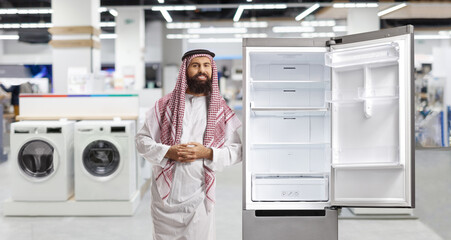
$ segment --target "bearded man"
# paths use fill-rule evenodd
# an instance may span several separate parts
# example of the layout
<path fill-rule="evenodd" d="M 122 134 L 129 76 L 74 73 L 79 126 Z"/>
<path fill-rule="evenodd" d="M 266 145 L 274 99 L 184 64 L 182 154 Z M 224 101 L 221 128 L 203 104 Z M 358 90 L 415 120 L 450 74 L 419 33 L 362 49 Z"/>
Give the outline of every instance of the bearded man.
<path fill-rule="evenodd" d="M 172 92 L 160 99 L 152 109 L 147 112 L 145 124 L 136 136 L 136 144 L 138 152 L 153 165 L 153 171 L 151 193 L 151 213 L 154 227 L 153 232 L 153 240 L 216 240 L 214 207 L 215 199 L 215 172 L 220 171 L 225 167 L 241 162 L 241 142 L 237 129 L 242 125 L 235 114 L 226 104 L 219 91 L 217 67 L 213 58 L 215 54 L 207 50 L 198 49 L 186 52 L 182 58 L 182 63 L 175 88 Z"/>

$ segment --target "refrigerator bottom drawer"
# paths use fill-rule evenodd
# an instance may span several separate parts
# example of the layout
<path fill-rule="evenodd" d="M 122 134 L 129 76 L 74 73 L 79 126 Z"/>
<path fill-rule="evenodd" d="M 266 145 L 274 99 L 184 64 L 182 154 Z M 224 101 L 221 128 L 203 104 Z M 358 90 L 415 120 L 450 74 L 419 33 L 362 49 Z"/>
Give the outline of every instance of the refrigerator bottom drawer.
<path fill-rule="evenodd" d="M 328 178 L 294 178 L 266 177 L 264 178 L 253 178 L 252 200 L 255 201 L 328 201 Z"/>

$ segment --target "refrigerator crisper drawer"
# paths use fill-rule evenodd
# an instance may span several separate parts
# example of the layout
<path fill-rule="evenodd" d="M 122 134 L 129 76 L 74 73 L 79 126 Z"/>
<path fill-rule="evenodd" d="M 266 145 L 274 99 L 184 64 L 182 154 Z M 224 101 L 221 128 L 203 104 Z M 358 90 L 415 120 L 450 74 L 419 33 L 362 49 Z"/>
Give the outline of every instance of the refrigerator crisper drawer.
<path fill-rule="evenodd" d="M 271 175 L 254 175 L 252 181 L 252 201 L 328 201 L 328 178 L 323 176 L 322 177 L 304 176 L 297 176 L 289 175 L 291 176 Z"/>

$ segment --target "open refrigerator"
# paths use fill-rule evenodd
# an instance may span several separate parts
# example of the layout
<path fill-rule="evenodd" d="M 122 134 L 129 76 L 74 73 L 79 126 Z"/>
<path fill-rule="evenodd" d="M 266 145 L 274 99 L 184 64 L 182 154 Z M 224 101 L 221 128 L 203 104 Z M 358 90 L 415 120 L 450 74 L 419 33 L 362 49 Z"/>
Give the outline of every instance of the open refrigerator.
<path fill-rule="evenodd" d="M 338 239 L 337 209 L 344 207 L 389 207 L 414 208 L 414 141 L 413 26 L 406 26 L 372 32 L 325 39 L 287 39 L 243 39 L 243 65 L 244 115 L 243 138 L 244 161 L 243 168 L 243 240 L 288 239 Z"/>

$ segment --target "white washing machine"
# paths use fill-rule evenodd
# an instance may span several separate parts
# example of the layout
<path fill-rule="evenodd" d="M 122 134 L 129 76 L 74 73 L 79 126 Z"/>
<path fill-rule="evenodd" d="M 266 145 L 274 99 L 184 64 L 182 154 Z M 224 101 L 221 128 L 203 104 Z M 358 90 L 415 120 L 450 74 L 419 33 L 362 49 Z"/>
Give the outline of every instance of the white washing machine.
<path fill-rule="evenodd" d="M 114 120 L 112 121 L 81 121 L 76 123 L 74 137 L 75 144 L 74 148 L 75 164 L 75 198 L 77 201 L 108 200 L 130 200 L 132 196 L 137 190 L 136 183 L 136 152 L 134 143 L 135 129 L 135 122 L 130 120 Z"/>
<path fill-rule="evenodd" d="M 12 169 L 12 199 L 16 201 L 65 201 L 73 195 L 74 188 L 73 143 L 73 133 L 74 121 L 23 121 L 12 123 L 11 126 L 10 145 L 11 149 L 10 157 Z"/>

